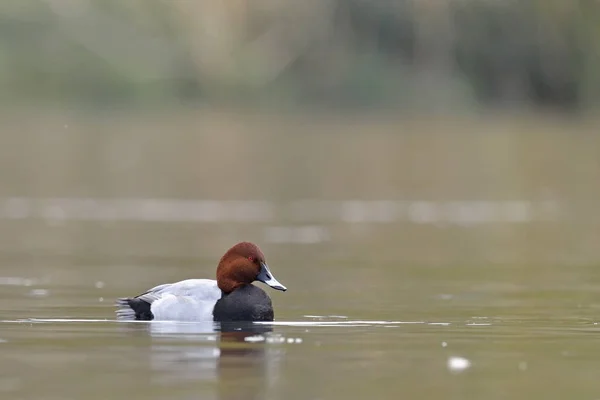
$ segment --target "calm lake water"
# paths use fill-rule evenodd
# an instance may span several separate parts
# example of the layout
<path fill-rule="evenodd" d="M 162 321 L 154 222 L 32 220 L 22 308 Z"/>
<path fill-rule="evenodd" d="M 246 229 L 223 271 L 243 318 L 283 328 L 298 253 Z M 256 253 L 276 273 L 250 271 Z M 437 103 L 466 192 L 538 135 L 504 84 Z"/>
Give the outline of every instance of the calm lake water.
<path fill-rule="evenodd" d="M 269 290 L 276 309 L 275 325 L 254 325 L 223 333 L 211 324 L 141 323 L 115 322 L 112 303 L 117 296 L 137 294 L 151 284 L 193 276 L 211 276 L 213 260 L 200 261 L 197 265 L 103 265 L 99 263 L 76 265 L 55 260 L 49 264 L 21 265 L 5 262 L 0 279 L 0 361 L 0 391 L 2 399 L 361 399 L 367 398 L 530 399 L 600 399 L 600 328 L 595 296 L 599 289 L 594 268 L 541 268 L 527 269 L 486 266 L 475 268 L 417 268 L 383 265 L 388 275 L 369 274 L 364 268 L 350 265 L 325 265 L 308 268 L 300 263 L 271 262 L 274 273 L 290 289 L 284 293 Z"/>
<path fill-rule="evenodd" d="M 600 399 L 600 269 L 600 206 L 599 121 L 580 122 L 546 116 L 409 118 L 398 115 L 295 116 L 246 114 L 203 109 L 155 112 L 44 111 L 36 108 L 19 113 L 4 112 L 0 153 L 0 400 L 111 399 L 286 399 Z M 284 294 L 267 288 L 275 306 L 276 324 L 254 326 L 222 333 L 211 324 L 117 323 L 113 305 L 117 297 L 135 295 L 158 284 L 189 278 L 214 277 L 216 262 L 226 249 L 241 239 L 259 243 L 276 278 L 289 288 Z"/>

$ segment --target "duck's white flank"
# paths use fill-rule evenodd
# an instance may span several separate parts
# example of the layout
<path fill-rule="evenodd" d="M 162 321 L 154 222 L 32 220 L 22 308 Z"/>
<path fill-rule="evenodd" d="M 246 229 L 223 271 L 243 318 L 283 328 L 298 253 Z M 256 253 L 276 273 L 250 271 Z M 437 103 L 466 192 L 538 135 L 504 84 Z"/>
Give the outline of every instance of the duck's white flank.
<path fill-rule="evenodd" d="M 221 290 L 218 288 L 216 280 L 204 279 L 189 279 L 170 284 L 165 284 L 157 286 L 136 297 L 150 304 L 151 311 L 156 321 L 213 321 L 213 310 L 216 303 L 221 297 Z M 135 319 L 135 312 L 125 303 L 120 302 L 117 312 L 117 319 L 122 320 L 131 320 Z"/>

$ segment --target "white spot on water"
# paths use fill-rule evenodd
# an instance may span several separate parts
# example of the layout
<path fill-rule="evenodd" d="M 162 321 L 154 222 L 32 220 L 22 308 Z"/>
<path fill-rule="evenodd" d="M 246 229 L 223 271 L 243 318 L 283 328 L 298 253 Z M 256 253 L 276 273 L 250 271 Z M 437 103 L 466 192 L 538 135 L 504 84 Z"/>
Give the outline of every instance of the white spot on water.
<path fill-rule="evenodd" d="M 244 340 L 247 342 L 261 342 L 265 341 L 265 337 L 260 335 L 255 335 L 257 336 L 250 336 L 245 338 Z"/>
<path fill-rule="evenodd" d="M 268 336 L 266 339 L 262 336 L 263 340 L 256 339 L 258 340 L 250 340 L 252 341 L 256 341 L 256 342 L 264 340 L 265 342 L 270 343 L 302 343 L 302 339 L 298 338 L 286 338 L 279 336 Z M 247 337 L 246 340 L 248 339 Z"/>
<path fill-rule="evenodd" d="M 445 348 L 447 347 L 447 341 L 446 343 L 445 341 L 441 343 L 442 347 Z"/>
<path fill-rule="evenodd" d="M 101 281 L 97 281 L 95 284 L 95 287 L 98 289 L 102 289 L 105 285 L 105 283 Z"/>
<path fill-rule="evenodd" d="M 5 343 L 8 341 L 1 338 L 0 339 L 0 343 Z"/>
<path fill-rule="evenodd" d="M 471 366 L 471 362 L 467 359 L 462 357 L 450 357 L 447 362 L 447 367 L 450 371 L 455 372 L 459 372 L 463 371 L 467 369 Z"/>
<path fill-rule="evenodd" d="M 30 297 L 31 296 L 38 297 L 44 297 L 48 295 L 49 293 L 49 291 L 45 289 L 34 289 L 29 292 Z"/>
<path fill-rule="evenodd" d="M 291 344 L 295 343 L 298 344 L 302 343 L 302 339 L 300 338 L 294 338 L 274 337 L 270 337 L 264 338 L 266 337 L 258 335 L 256 336 L 252 336 L 245 338 L 246 341 L 253 342 L 260 342 L 265 341 L 268 343 L 286 343 Z"/>
<path fill-rule="evenodd" d="M 285 338 L 281 337 L 267 337 L 266 340 L 267 343 L 283 343 L 285 342 Z"/>
<path fill-rule="evenodd" d="M 104 298 L 103 297 L 99 297 L 98 301 L 101 302 L 105 301 L 104 300 Z"/>

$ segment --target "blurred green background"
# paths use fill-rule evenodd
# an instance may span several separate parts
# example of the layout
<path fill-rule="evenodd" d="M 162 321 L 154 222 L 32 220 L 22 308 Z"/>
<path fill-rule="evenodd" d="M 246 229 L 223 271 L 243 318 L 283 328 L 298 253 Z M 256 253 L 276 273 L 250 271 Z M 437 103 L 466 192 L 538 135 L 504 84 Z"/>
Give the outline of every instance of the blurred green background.
<path fill-rule="evenodd" d="M 335 0 L 296 2 L 281 0 L 172 1 L 156 0 L 4 0 L 0 6 L 0 79 L 3 100 L 11 104 L 18 100 L 65 104 L 76 102 L 112 106 L 148 104 L 172 105 L 204 103 L 322 108 L 372 107 L 391 108 L 403 107 L 471 109 L 475 104 L 555 106 L 562 108 L 589 108 L 598 103 L 600 68 L 600 16 L 597 2 L 584 0 L 557 0 L 489 1 Z"/>

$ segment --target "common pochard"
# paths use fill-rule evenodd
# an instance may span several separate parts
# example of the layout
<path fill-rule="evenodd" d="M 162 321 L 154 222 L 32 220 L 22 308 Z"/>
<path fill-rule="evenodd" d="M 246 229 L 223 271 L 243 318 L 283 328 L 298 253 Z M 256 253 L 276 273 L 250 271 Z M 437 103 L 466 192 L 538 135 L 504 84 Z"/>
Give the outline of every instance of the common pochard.
<path fill-rule="evenodd" d="M 117 320 L 214 321 L 220 322 L 243 321 L 273 321 L 274 313 L 270 297 L 260 288 L 251 283 L 255 281 L 260 281 L 277 290 L 285 291 L 288 289 L 277 281 L 269 269 L 263 253 L 256 244 L 248 242 L 242 242 L 235 245 L 224 254 L 218 263 L 215 280 L 207 279 L 190 279 L 168 284 L 159 285 L 133 298 L 122 298 L 117 300 Z"/>

